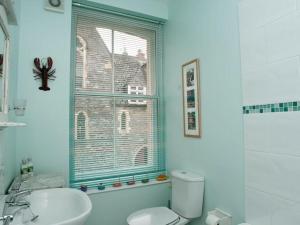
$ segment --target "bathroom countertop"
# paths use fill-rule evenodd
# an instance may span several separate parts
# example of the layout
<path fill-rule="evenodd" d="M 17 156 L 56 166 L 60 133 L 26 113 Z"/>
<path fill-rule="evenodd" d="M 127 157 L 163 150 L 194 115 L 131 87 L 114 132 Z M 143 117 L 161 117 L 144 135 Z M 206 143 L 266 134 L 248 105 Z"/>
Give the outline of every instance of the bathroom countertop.
<path fill-rule="evenodd" d="M 63 176 L 56 174 L 38 174 L 23 180 L 22 180 L 21 176 L 15 177 L 14 181 L 9 190 L 9 192 L 13 191 L 34 190 L 44 189 L 55 188 L 61 188 L 65 187 L 65 180 Z"/>
<path fill-rule="evenodd" d="M 2 214 L 4 205 L 5 195 L 0 195 L 0 217 Z"/>

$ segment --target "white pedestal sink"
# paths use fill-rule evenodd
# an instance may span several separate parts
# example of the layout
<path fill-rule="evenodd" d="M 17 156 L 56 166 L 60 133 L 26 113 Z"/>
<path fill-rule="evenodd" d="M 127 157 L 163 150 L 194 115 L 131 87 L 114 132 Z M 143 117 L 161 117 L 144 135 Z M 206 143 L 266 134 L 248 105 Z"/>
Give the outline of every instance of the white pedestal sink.
<path fill-rule="evenodd" d="M 19 212 L 15 217 L 11 225 L 77 225 L 84 225 L 87 219 L 90 214 L 92 207 L 91 201 L 88 196 L 84 193 L 78 190 L 67 188 L 60 188 L 56 189 L 48 189 L 35 191 L 30 195 L 26 197 L 26 200 L 30 202 L 32 210 L 34 214 L 40 216 L 34 222 L 30 222 L 24 223 L 26 216 L 31 215 L 29 209 L 25 209 Z"/>

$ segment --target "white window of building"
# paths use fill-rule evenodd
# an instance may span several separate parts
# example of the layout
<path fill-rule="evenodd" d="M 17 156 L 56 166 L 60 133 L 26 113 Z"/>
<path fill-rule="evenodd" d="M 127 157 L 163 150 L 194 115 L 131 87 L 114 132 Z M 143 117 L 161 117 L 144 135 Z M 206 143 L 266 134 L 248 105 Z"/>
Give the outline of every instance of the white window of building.
<path fill-rule="evenodd" d="M 118 117 L 119 125 L 118 130 L 120 134 L 125 134 L 129 133 L 131 129 L 130 126 L 130 116 L 128 111 L 126 110 L 121 110 Z"/>
<path fill-rule="evenodd" d="M 78 39 L 77 45 L 77 49 L 76 47 L 77 52 L 79 52 L 82 57 L 82 88 L 86 88 L 88 74 L 87 69 L 87 44 L 86 42 L 81 36 L 77 35 L 77 41 Z"/>
<path fill-rule="evenodd" d="M 137 166 L 144 166 L 148 164 L 148 159 L 149 161 L 148 156 L 149 158 L 148 154 L 148 150 L 147 146 L 144 146 L 138 150 L 134 159 L 134 165 Z"/>
<path fill-rule="evenodd" d="M 128 89 L 128 94 L 131 95 L 146 95 L 146 87 L 138 86 L 130 86 L 129 84 Z M 128 100 L 128 102 L 129 104 L 144 105 L 146 104 L 146 101 L 145 100 L 135 99 L 132 99 Z"/>
<path fill-rule="evenodd" d="M 88 135 L 88 116 L 86 112 L 82 111 L 79 111 L 75 116 L 75 138 L 78 140 L 83 140 L 87 139 Z"/>

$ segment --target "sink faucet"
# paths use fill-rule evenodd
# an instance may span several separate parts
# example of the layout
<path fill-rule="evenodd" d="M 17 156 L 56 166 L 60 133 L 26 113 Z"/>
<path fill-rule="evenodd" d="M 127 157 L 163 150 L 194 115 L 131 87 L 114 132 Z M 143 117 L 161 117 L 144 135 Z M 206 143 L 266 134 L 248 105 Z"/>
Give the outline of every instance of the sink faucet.
<path fill-rule="evenodd" d="M 15 216 L 18 212 L 22 210 L 31 207 L 28 205 L 24 205 L 20 207 L 11 214 L 7 215 L 4 212 L 3 215 L 4 216 L 0 217 L 0 221 L 3 221 L 3 225 L 9 225 L 13 220 Z"/>
<path fill-rule="evenodd" d="M 2 215 L 2 217 L 0 217 L 0 221 L 4 222 L 3 223 L 3 225 L 9 225 L 11 221 L 12 222 L 15 215 L 20 211 L 26 208 L 30 207 L 30 203 L 25 200 L 23 201 L 17 201 L 19 197 L 28 195 L 32 194 L 30 190 L 25 190 L 27 191 L 13 192 L 11 193 L 6 197 Z M 8 214 L 7 212 L 9 207 L 18 207 L 12 214 Z"/>
<path fill-rule="evenodd" d="M 11 221 L 12 223 L 13 219 L 13 215 L 5 215 L 7 216 L 0 217 L 0 221 L 3 221 L 3 225 L 9 225 Z"/>
<path fill-rule="evenodd" d="M 13 192 L 11 193 L 6 197 L 5 202 L 8 203 L 13 204 L 18 203 L 20 202 L 16 202 L 17 198 L 20 197 L 30 195 L 32 191 L 30 190 L 23 190 L 25 191 Z"/>

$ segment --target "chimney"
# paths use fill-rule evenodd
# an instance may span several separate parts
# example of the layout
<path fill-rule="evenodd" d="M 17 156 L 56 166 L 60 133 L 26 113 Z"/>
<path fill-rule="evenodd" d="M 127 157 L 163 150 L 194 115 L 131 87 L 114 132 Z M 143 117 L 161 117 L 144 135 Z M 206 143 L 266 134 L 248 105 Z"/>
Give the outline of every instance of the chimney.
<path fill-rule="evenodd" d="M 141 51 L 143 50 L 139 49 L 137 55 L 136 54 L 137 59 L 141 62 L 145 62 L 146 61 L 145 56 L 145 54 Z"/>

